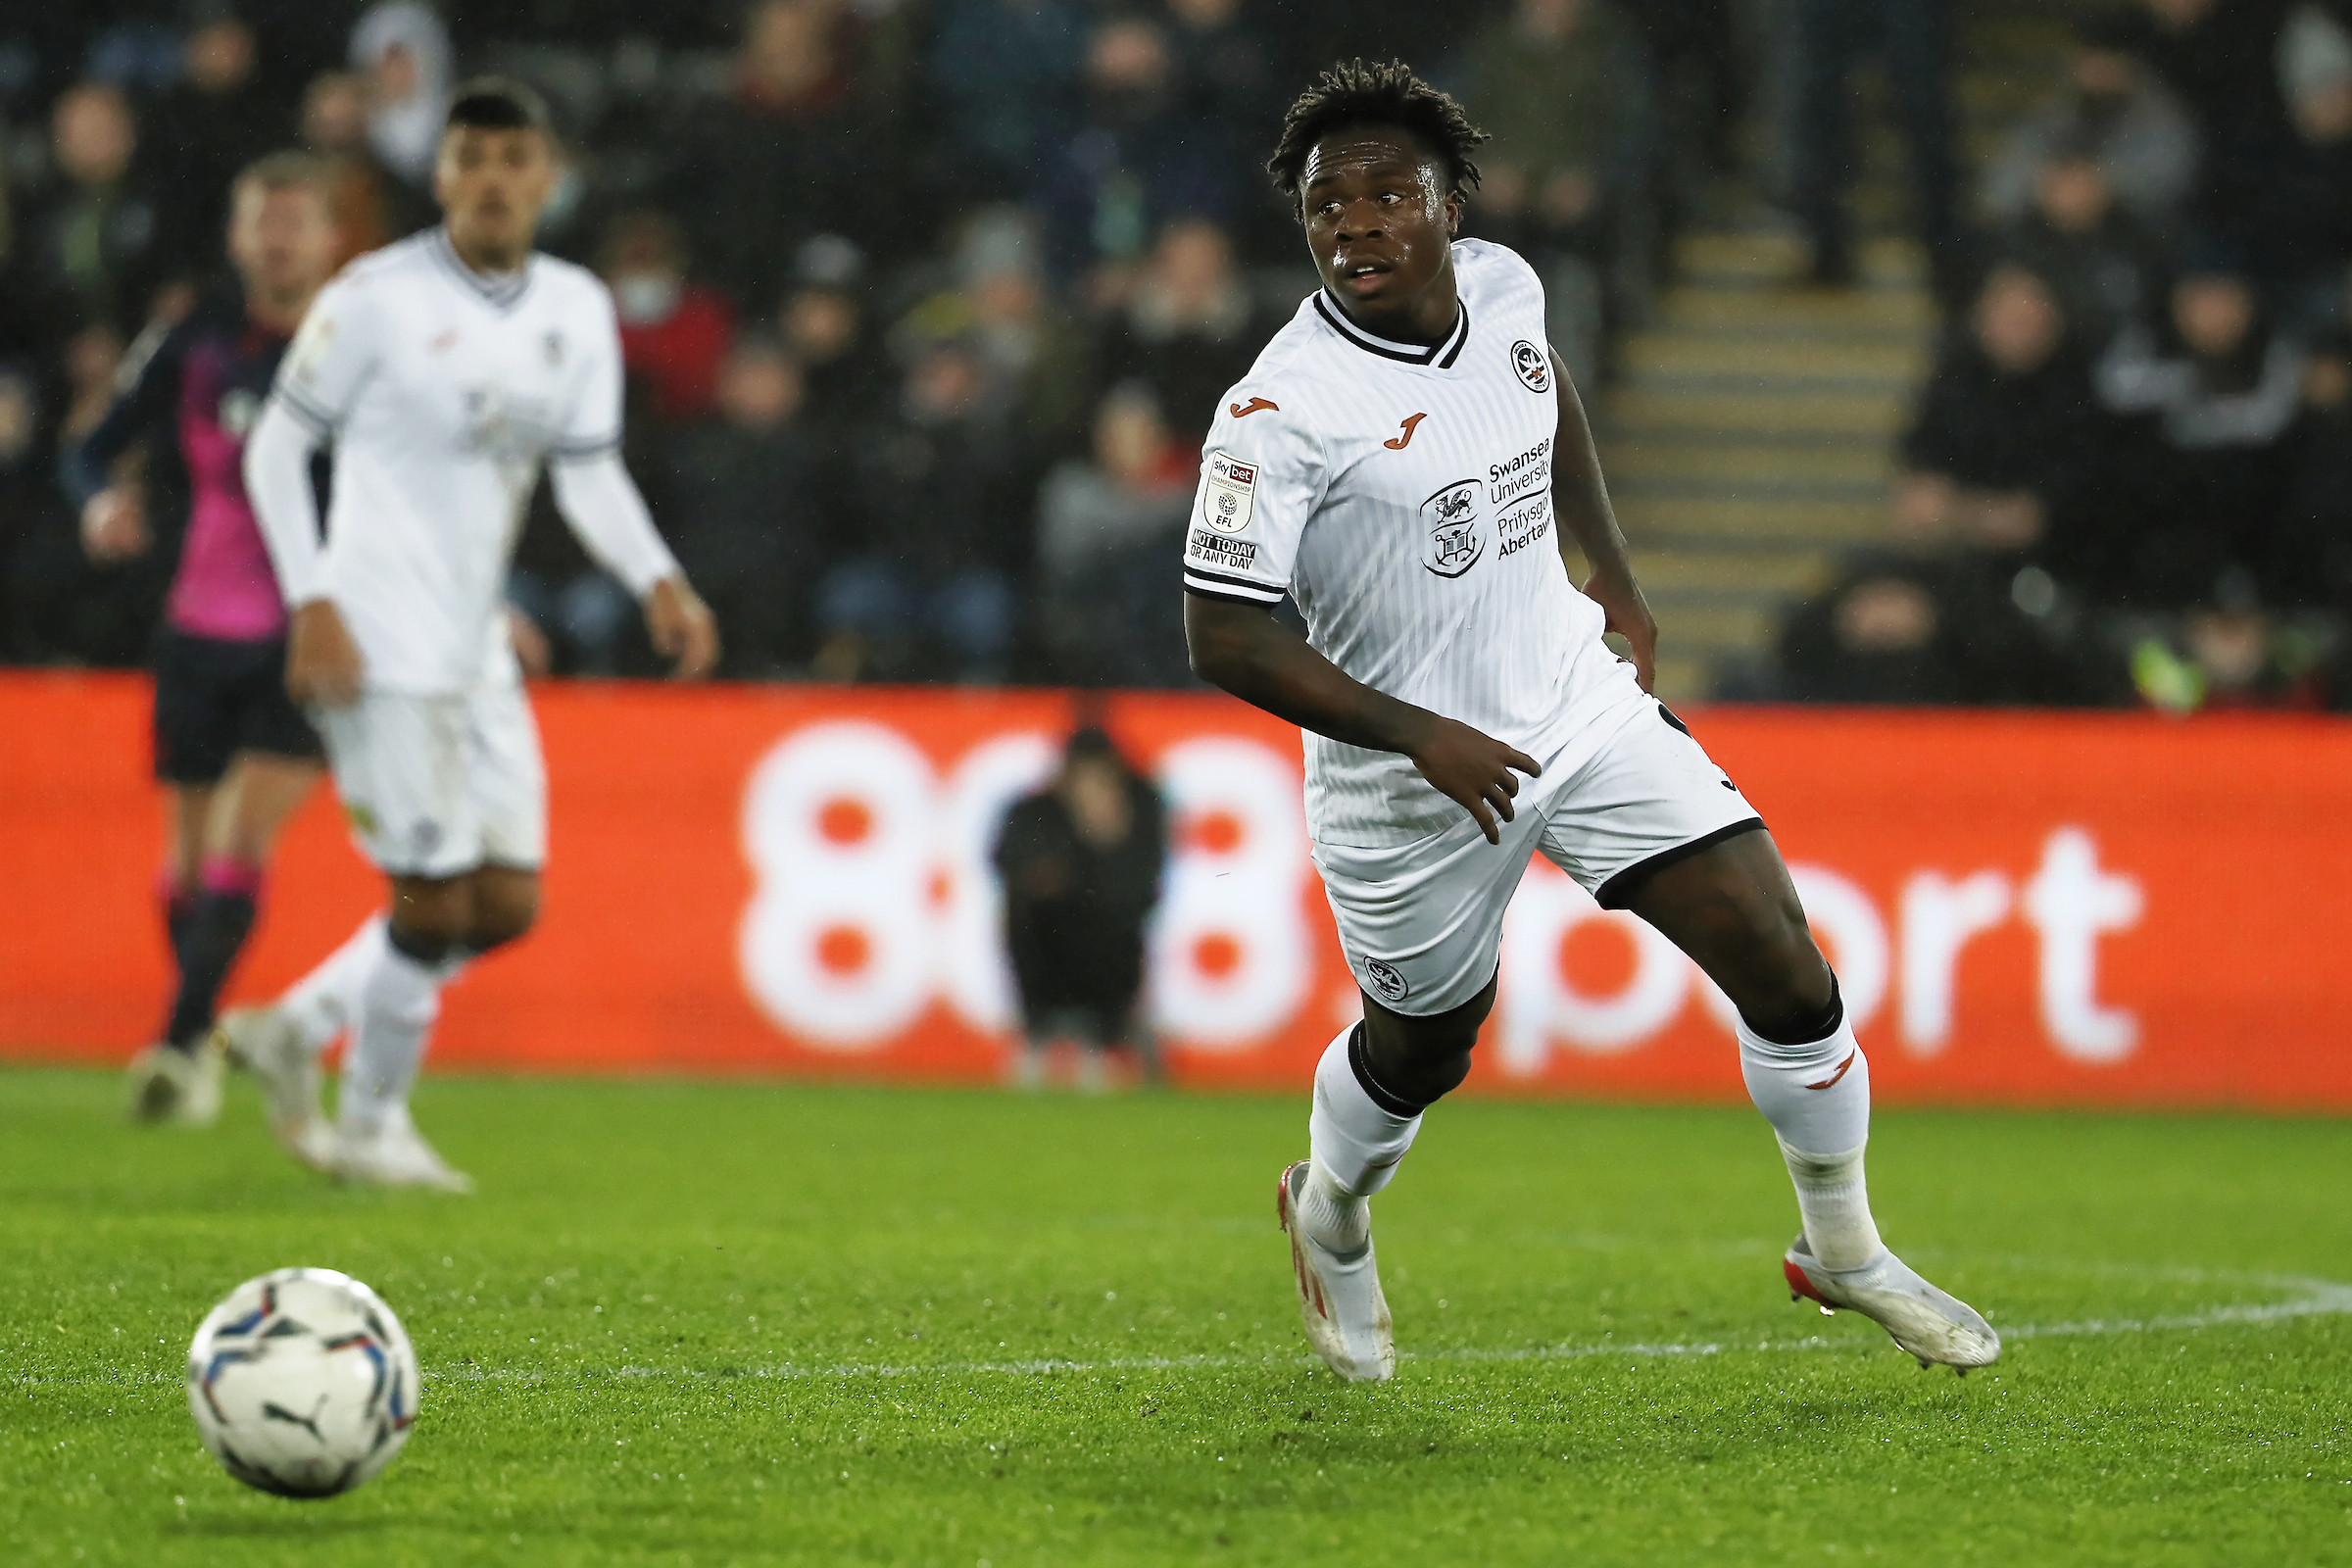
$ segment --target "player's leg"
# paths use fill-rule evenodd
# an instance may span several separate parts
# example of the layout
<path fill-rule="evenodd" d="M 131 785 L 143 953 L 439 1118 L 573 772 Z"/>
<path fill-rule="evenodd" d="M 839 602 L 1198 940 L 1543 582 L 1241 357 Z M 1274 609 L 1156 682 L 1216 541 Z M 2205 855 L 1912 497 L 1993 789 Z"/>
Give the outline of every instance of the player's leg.
<path fill-rule="evenodd" d="M 157 894 L 174 960 L 173 999 L 156 1042 L 134 1055 L 128 1069 L 128 1110 L 133 1120 L 204 1125 L 218 1117 L 222 1060 L 199 1033 L 192 1039 L 175 1038 L 172 1023 L 186 966 L 189 936 L 200 898 L 206 828 L 218 787 L 228 765 L 234 743 L 232 717 L 206 643 L 166 631 L 158 643 L 152 725 L 155 776 L 165 788 L 167 853 L 157 880 Z"/>
<path fill-rule="evenodd" d="M 1377 1379 L 1392 1374 L 1395 1356 L 1391 1318 L 1378 1281 L 1368 1200 L 1390 1183 L 1421 1128 L 1424 1111 L 1464 1078 L 1479 1026 L 1494 1004 L 1501 918 L 1541 830 L 1541 808 L 1525 799 L 1497 848 L 1469 820 L 1401 847 L 1373 849 L 1320 845 L 1314 850 L 1345 948 L 1363 993 L 1363 1018 L 1339 1032 L 1317 1063 L 1309 1122 L 1310 1156 L 1285 1170 L 1278 1191 L 1278 1217 L 1289 1234 L 1309 1344 L 1345 1378 Z"/>
<path fill-rule="evenodd" d="M 181 948 L 180 975 L 166 1039 L 190 1050 L 212 1031 L 218 998 L 256 919 L 270 859 L 282 829 L 317 781 L 318 764 L 308 759 L 249 751 L 237 754 L 211 804 L 198 888 Z"/>
<path fill-rule="evenodd" d="M 1920 1279 L 1884 1248 L 1869 1205 L 1863 1163 L 1870 1117 L 1869 1066 L 1778 849 L 1751 808 L 1669 710 L 1647 700 L 1569 786 L 1544 850 L 1610 906 L 1630 908 L 1681 947 L 1734 1003 L 1742 1074 L 1752 1100 L 1774 1129 L 1797 1197 L 1804 1232 L 1785 1265 L 1793 1286 L 1828 1302 L 1863 1309 L 1915 1354 L 1964 1367 L 1991 1360 L 1998 1342 L 1976 1312 Z"/>

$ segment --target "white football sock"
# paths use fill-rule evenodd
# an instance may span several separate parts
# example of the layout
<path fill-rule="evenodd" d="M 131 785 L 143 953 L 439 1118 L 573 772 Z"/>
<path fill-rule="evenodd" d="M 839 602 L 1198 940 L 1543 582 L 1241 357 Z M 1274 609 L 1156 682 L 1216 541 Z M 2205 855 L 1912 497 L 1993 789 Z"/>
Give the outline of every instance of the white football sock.
<path fill-rule="evenodd" d="M 1361 1249 L 1369 1236 L 1368 1198 L 1388 1184 L 1423 1123 L 1421 1114 L 1400 1115 L 1377 1102 L 1359 1078 L 1350 1057 L 1351 1039 L 1359 1025 L 1350 1024 L 1326 1048 L 1316 1072 L 1309 1125 L 1311 1165 L 1299 1201 L 1300 1220 L 1316 1243 L 1341 1253 Z"/>
<path fill-rule="evenodd" d="M 420 1065 L 440 1004 L 440 993 L 450 974 L 450 965 L 421 963 L 386 944 L 368 973 L 359 1005 L 354 1041 L 346 1060 L 339 1100 L 339 1115 L 346 1129 L 372 1133 L 405 1112 L 409 1092 Z"/>
<path fill-rule="evenodd" d="M 1869 1131 L 1869 1067 L 1848 1021 L 1841 1016 L 1837 1028 L 1818 1042 L 1791 1046 L 1766 1041 L 1740 1020 L 1737 1028 L 1743 1079 L 1754 1103 L 1774 1128 L 1795 1190 L 1806 1238 L 1815 1256 L 1830 1270 L 1849 1269 L 1870 1263 L 1884 1249 L 1869 1207 L 1862 1161 Z"/>
<path fill-rule="evenodd" d="M 358 1018 L 361 996 L 368 973 L 381 954 L 387 950 L 385 917 L 380 913 L 369 916 L 345 943 L 280 997 L 278 1007 L 293 1020 L 306 1047 L 315 1054 L 322 1051 Z"/>

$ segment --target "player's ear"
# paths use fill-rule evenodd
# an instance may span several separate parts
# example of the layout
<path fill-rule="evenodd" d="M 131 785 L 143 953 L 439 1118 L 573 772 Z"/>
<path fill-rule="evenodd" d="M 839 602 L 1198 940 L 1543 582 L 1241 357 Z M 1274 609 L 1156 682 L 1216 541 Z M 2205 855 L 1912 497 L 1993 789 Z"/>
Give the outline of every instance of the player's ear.
<path fill-rule="evenodd" d="M 1459 228 L 1464 210 L 1464 195 L 1458 187 L 1448 192 L 1445 199 L 1443 210 L 1446 233 L 1450 237 L 1458 236 Z"/>

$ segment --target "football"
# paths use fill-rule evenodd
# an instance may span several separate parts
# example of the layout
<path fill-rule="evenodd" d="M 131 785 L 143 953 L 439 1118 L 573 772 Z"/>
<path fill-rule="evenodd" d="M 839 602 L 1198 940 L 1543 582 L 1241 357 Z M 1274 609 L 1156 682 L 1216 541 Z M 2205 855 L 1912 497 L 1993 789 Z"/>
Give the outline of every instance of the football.
<path fill-rule="evenodd" d="M 397 1318 L 369 1287 L 336 1270 L 287 1267 L 245 1282 L 228 1295 L 205 1319 L 191 1344 L 187 1379 L 191 1410 L 203 1445 L 231 1476 L 249 1486 L 284 1497 L 317 1498 L 351 1491 L 382 1471 L 405 1445 L 417 1411 L 418 1372 L 414 1352 Z"/>

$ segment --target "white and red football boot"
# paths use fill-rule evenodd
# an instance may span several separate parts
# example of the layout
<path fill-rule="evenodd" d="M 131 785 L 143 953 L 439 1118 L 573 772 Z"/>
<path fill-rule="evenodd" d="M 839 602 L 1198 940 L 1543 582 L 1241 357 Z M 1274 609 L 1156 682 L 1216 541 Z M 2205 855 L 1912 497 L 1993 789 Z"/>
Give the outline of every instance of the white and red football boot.
<path fill-rule="evenodd" d="M 1821 1264 L 1801 1233 L 1784 1257 L 1784 1272 L 1794 1298 L 1810 1298 L 1826 1312 L 1840 1307 L 1863 1314 L 1885 1327 L 1899 1348 L 1916 1357 L 1923 1368 L 1936 1364 L 1949 1365 L 1963 1377 L 1969 1369 L 1993 1363 L 2001 1351 L 1998 1335 L 1976 1310 L 1924 1279 L 1886 1249 L 1871 1263 L 1848 1270 L 1830 1270 Z"/>
<path fill-rule="evenodd" d="M 1284 1171 L 1278 1183 L 1277 1216 L 1289 1238 L 1304 1331 L 1312 1348 L 1340 1377 L 1353 1381 L 1382 1381 L 1394 1376 L 1396 1357 L 1392 1317 L 1379 1282 L 1374 1251 L 1368 1235 L 1362 1249 L 1343 1255 L 1324 1247 L 1308 1235 L 1298 1211 L 1299 1194 L 1309 1174 L 1310 1161 L 1300 1160 Z"/>

